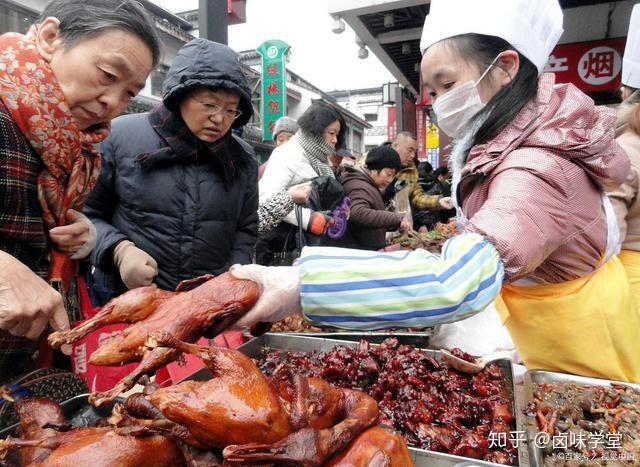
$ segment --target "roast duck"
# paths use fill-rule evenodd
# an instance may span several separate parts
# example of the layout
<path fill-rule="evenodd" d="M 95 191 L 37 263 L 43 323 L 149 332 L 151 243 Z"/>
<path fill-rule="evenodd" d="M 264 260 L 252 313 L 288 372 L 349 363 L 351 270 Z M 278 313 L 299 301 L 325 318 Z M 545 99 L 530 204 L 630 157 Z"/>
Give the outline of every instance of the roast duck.
<path fill-rule="evenodd" d="M 143 375 L 153 373 L 177 357 L 177 350 L 163 347 L 148 350 L 144 345 L 147 336 L 152 332 L 165 331 L 183 341 L 194 342 L 203 336 L 212 338 L 228 328 L 254 306 L 259 296 L 259 287 L 253 281 L 236 279 L 229 272 L 215 277 L 209 275 L 181 282 L 175 292 L 162 290 L 156 287 L 143 287 L 130 290 L 108 302 L 97 315 L 71 330 L 51 333 L 48 343 L 55 348 L 75 342 L 90 332 L 108 324 L 123 323 L 132 323 L 129 327 L 108 337 L 90 357 L 89 362 L 93 364 L 115 366 L 133 362 L 141 362 L 136 369 L 107 392 L 93 394 L 90 399 L 94 405 L 99 406 L 112 400 L 121 393 L 133 387 Z"/>
<path fill-rule="evenodd" d="M 8 439 L 3 442 L 5 451 L 16 448 L 46 450 L 38 454 L 43 461 L 32 465 L 97 465 L 92 459 L 101 456 L 109 457 L 108 463 L 98 465 L 123 466 L 207 465 L 242 466 L 372 466 L 405 467 L 414 465 L 402 436 L 390 429 L 376 425 L 379 410 L 376 401 L 360 391 L 336 388 L 320 378 L 295 376 L 288 382 L 280 379 L 276 384 L 269 380 L 250 358 L 235 350 L 219 347 L 204 347 L 180 340 L 165 331 L 151 333 L 146 342 L 147 349 L 151 352 L 161 349 L 191 354 L 201 358 L 213 375 L 209 381 L 186 381 L 163 389 L 149 384 L 142 393 L 132 395 L 122 404 L 115 404 L 109 427 L 76 429 L 63 433 L 55 431 L 62 421 L 37 423 L 35 428 L 23 428 L 22 439 Z M 115 459 L 115 453 L 102 454 L 104 448 L 125 452 L 131 450 L 132 455 Z M 135 453 L 148 449 L 148 455 L 141 463 Z M 66 460 L 64 464 L 45 463 L 52 458 Z M 85 461 L 76 461 L 82 451 Z M 160 451 L 165 451 L 163 459 L 159 459 Z M 92 455 L 86 449 L 96 449 Z"/>

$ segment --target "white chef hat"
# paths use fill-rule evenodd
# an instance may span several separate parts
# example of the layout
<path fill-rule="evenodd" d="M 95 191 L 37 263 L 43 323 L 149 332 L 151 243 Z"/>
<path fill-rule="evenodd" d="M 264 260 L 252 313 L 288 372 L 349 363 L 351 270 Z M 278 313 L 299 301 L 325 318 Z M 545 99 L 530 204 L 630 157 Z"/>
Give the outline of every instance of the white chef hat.
<path fill-rule="evenodd" d="M 548 58 L 563 32 L 563 17 L 561 8 L 557 0 L 431 0 L 430 12 L 425 21 L 420 47 L 422 54 L 430 46 L 442 40 L 455 36 L 472 33 L 499 37 L 507 41 L 518 51 L 532 62 L 541 74 L 547 62 Z"/>
<path fill-rule="evenodd" d="M 631 17 L 627 40 L 623 59 L 622 80 L 622 84 L 635 88 L 640 88 L 640 3 L 634 6 Z"/>

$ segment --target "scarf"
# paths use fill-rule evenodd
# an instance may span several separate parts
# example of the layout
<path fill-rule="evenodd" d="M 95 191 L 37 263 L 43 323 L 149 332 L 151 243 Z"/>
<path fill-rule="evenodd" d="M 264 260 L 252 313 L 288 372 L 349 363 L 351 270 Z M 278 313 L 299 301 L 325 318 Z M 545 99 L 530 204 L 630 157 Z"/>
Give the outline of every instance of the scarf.
<path fill-rule="evenodd" d="M 299 130 L 293 137 L 304 150 L 304 154 L 311 166 L 318 176 L 329 176 L 335 179 L 335 175 L 328 163 L 328 156 L 334 152 L 334 148 L 330 145 L 321 137 L 317 137 L 309 135 Z"/>
<path fill-rule="evenodd" d="M 69 208 L 81 211 L 88 196 L 97 181 L 100 165 L 100 155 L 93 145 L 103 140 L 109 134 L 109 125 L 104 125 L 85 132 L 78 128 L 65 101 L 64 95 L 49 65 L 39 54 L 31 37 L 13 33 L 0 35 L 0 96 L 15 123 L 43 162 L 44 168 L 38 178 L 38 196 L 46 229 L 66 225 L 66 215 Z M 67 291 L 78 272 L 78 263 L 52 247 L 49 281 L 61 291 Z"/>
<path fill-rule="evenodd" d="M 224 181 L 224 187 L 228 191 L 241 174 L 245 173 L 250 166 L 251 158 L 235 141 L 233 136 L 229 133 L 213 143 L 201 141 L 191 132 L 180 116 L 168 110 L 164 105 L 160 104 L 149 113 L 149 120 L 151 125 L 161 138 L 166 142 L 165 146 L 153 152 L 139 155 L 136 162 L 142 171 L 148 171 L 158 167 L 182 163 L 182 164 L 202 162 L 211 164 L 216 167 Z M 198 155 L 202 155 L 203 152 L 206 156 L 198 161 Z M 239 146 L 234 150 L 234 145 Z"/>

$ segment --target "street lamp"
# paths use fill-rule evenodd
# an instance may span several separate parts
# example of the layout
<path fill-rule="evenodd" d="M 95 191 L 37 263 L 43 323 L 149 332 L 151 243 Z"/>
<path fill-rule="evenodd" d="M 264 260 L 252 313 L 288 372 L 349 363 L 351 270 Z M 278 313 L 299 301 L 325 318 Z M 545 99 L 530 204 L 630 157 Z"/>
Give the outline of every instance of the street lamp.
<path fill-rule="evenodd" d="M 395 82 L 393 83 L 389 82 L 382 85 L 382 105 L 394 105 L 396 102 L 396 91 L 399 87 L 399 83 Z"/>

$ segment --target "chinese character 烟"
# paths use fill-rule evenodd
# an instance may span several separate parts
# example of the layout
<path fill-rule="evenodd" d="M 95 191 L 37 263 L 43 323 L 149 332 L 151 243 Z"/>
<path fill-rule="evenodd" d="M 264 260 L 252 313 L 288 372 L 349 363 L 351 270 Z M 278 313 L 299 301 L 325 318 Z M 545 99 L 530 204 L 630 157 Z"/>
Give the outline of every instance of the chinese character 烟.
<path fill-rule="evenodd" d="M 591 78 L 589 77 L 600 78 L 613 77 L 614 69 L 614 51 L 608 51 L 606 52 L 590 52 L 587 60 L 583 65 L 586 71 L 585 78 Z"/>

